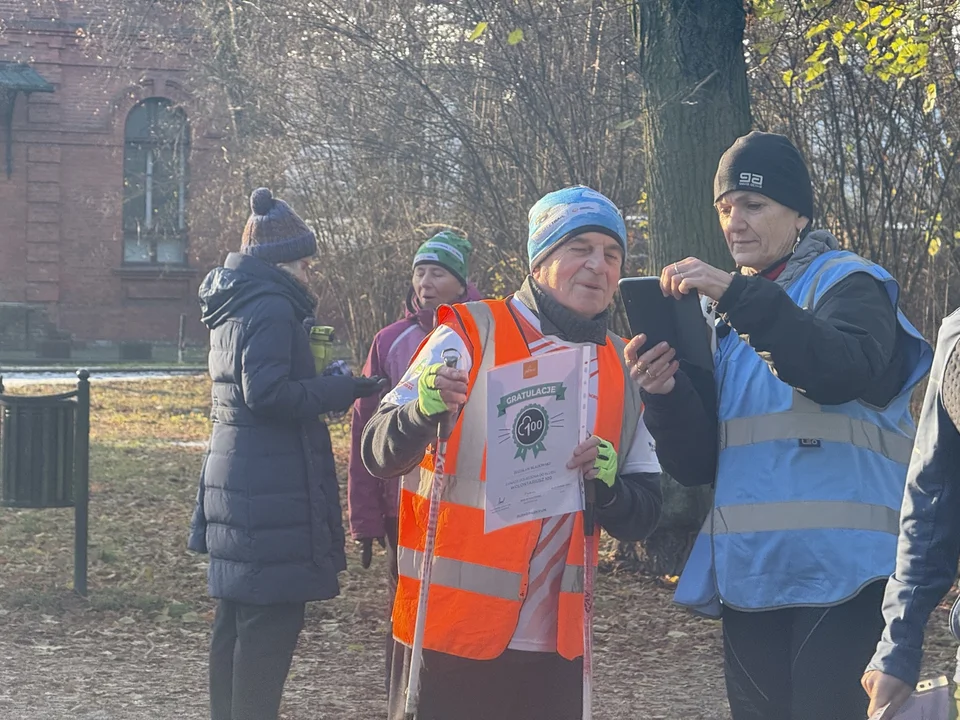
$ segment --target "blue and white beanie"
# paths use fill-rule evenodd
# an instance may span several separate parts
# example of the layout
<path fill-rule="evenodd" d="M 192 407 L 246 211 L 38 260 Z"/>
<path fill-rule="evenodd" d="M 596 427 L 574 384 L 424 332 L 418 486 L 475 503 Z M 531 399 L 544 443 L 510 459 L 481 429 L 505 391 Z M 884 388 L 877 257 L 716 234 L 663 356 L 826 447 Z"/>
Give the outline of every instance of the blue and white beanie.
<path fill-rule="evenodd" d="M 531 270 L 562 243 L 575 235 L 588 232 L 598 232 L 606 234 L 618 242 L 626 255 L 626 229 L 622 215 L 612 201 L 602 194 L 585 186 L 573 186 L 549 193 L 539 200 L 530 210 L 528 216 L 528 248 L 529 266 Z"/>

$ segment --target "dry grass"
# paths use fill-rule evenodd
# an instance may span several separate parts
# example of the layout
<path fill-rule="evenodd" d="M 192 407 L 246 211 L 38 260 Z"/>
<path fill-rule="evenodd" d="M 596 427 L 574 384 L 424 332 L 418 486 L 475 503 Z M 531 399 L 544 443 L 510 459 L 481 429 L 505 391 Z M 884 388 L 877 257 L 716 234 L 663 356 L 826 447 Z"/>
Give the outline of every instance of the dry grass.
<path fill-rule="evenodd" d="M 206 649 L 213 605 L 205 593 L 205 560 L 184 548 L 208 422 L 208 382 L 203 377 L 174 380 L 93 384 L 91 483 L 90 596 L 86 601 L 71 593 L 73 521 L 70 510 L 0 510 L 0 718 L 39 720 L 70 717 L 82 720 L 199 720 L 206 717 Z M 720 663 L 719 624 L 694 618 L 670 604 L 670 591 L 651 579 L 624 572 L 600 576 L 596 614 L 597 720 L 648 718 L 719 720 L 728 719 Z M 360 569 L 358 554 L 352 545 L 339 599 L 312 604 L 286 689 L 282 717 L 291 720 L 377 719 L 383 717 L 383 639 L 387 629 L 383 556 L 367 571 Z M 954 646 L 938 610 L 928 642 L 930 671 L 949 672 Z M 347 435 L 343 424 L 331 427 L 340 469 L 346 467 Z M 63 391 L 59 388 L 23 387 L 16 392 Z"/>

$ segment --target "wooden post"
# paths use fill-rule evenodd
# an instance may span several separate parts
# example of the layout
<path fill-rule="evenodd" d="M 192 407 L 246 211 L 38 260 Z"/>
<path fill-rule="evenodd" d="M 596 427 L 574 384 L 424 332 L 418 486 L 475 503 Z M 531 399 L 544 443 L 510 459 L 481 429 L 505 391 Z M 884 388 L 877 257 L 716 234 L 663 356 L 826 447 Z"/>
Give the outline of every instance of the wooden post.
<path fill-rule="evenodd" d="M 183 364 L 184 360 L 183 356 L 185 347 L 185 323 L 186 317 L 184 313 L 179 316 L 178 345 L 178 364 Z"/>

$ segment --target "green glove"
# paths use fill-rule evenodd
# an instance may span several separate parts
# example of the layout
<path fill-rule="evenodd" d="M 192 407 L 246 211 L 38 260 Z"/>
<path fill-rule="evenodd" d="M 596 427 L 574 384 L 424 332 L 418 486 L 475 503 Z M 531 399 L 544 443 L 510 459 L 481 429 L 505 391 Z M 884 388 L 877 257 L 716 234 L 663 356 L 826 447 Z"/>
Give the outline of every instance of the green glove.
<path fill-rule="evenodd" d="M 606 485 L 607 487 L 612 488 L 616 480 L 618 465 L 618 458 L 616 450 L 608 441 L 599 438 L 598 454 L 594 466 L 597 471 L 596 479 Z"/>
<path fill-rule="evenodd" d="M 435 384 L 438 369 L 444 367 L 444 363 L 436 363 L 426 367 L 420 375 L 418 382 L 418 408 L 425 417 L 433 417 L 447 412 L 448 408 Z"/>

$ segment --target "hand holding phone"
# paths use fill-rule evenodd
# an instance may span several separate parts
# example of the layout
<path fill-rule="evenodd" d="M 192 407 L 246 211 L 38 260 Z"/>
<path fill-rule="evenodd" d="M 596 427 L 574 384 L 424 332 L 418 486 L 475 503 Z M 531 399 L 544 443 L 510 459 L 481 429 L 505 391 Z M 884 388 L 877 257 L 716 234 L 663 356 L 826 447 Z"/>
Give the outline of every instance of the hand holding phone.
<path fill-rule="evenodd" d="M 630 369 L 630 374 L 643 390 L 651 394 L 667 394 L 672 391 L 675 385 L 674 375 L 679 368 L 679 363 L 676 359 L 676 349 L 671 347 L 667 342 L 661 342 L 645 352 L 641 352 L 647 345 L 645 334 L 641 334 L 629 341 L 624 352 L 626 363 Z"/>
<path fill-rule="evenodd" d="M 635 353 L 639 357 L 664 342 L 676 351 L 676 358 L 713 374 L 713 355 L 710 342 L 711 330 L 704 316 L 697 293 L 682 295 L 678 298 L 663 295 L 659 277 L 642 277 L 638 278 L 624 278 L 619 281 L 619 290 L 624 303 L 631 331 L 634 336 L 643 335 L 645 339 Z"/>

